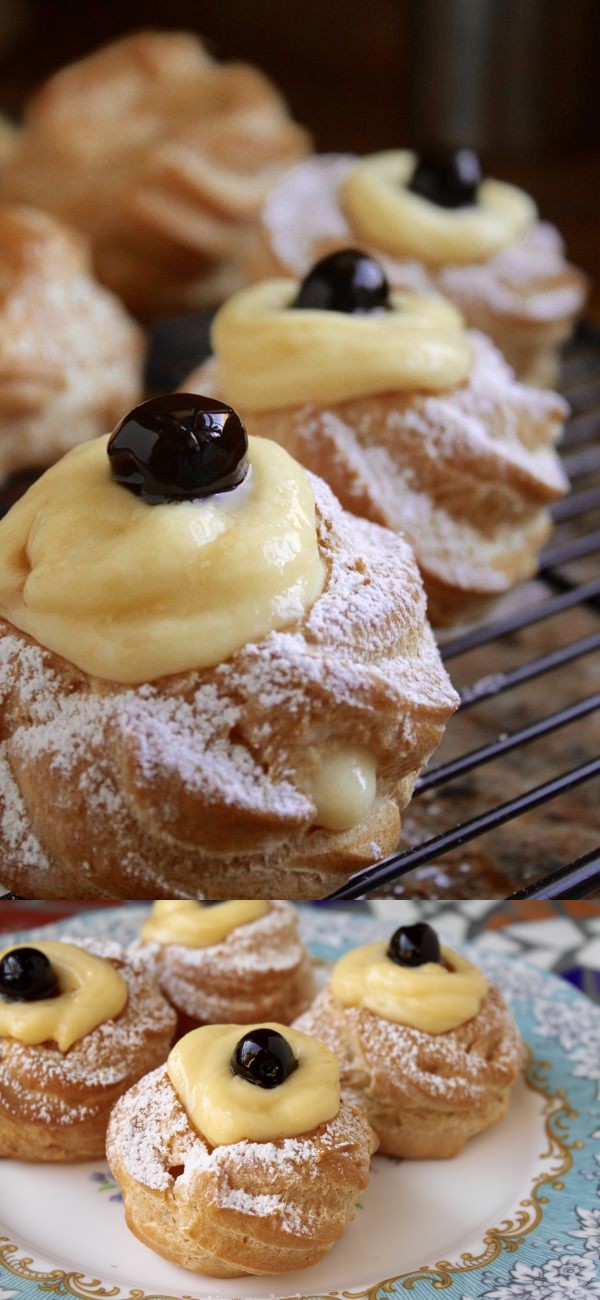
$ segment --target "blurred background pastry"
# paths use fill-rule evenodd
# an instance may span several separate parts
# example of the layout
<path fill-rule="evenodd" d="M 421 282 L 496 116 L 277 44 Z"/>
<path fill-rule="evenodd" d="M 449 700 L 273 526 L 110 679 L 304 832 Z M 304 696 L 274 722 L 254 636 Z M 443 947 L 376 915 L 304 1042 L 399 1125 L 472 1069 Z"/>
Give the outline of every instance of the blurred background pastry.
<path fill-rule="evenodd" d="M 411 549 L 402 537 L 344 512 L 328 487 L 267 438 L 249 439 L 235 410 L 210 398 L 168 393 L 129 412 L 111 437 L 82 444 L 38 480 L 0 523 L 0 587 L 3 735 L 0 832 L 4 881 L 23 894 L 81 897 L 83 870 L 90 897 L 322 897 L 355 869 L 385 855 L 398 843 L 401 811 L 457 703 L 427 620 L 424 592 Z"/>
<path fill-rule="evenodd" d="M 49 466 L 76 443 L 95 436 L 112 426 L 123 409 L 140 398 L 145 345 L 142 334 L 116 297 L 94 280 L 89 252 L 81 236 L 52 217 L 29 208 L 0 203 L 0 480 L 23 469 Z"/>
<path fill-rule="evenodd" d="M 152 317 L 205 307 L 220 301 L 240 283 L 239 257 L 270 186 L 279 173 L 307 152 L 309 136 L 292 121 L 276 89 L 257 69 L 240 63 L 215 63 L 200 40 L 187 33 L 143 31 L 117 41 L 56 74 L 27 105 L 18 144 L 0 170 L 0 196 L 51 212 L 84 232 L 91 242 L 97 276 L 139 316 Z"/>
<path fill-rule="evenodd" d="M 484 175 L 479 158 L 472 149 L 439 149 L 425 151 L 391 150 L 360 159 L 345 155 L 316 156 L 290 170 L 274 187 L 263 209 L 260 242 L 248 268 L 253 279 L 280 274 L 303 277 L 316 259 L 337 249 L 357 245 L 382 261 L 391 286 L 426 293 L 440 292 L 459 307 L 467 323 L 488 333 L 522 381 L 545 386 L 557 381 L 560 345 L 569 338 L 586 299 L 586 277 L 566 261 L 560 235 L 554 227 L 538 220 L 535 204 L 522 189 Z"/>
<path fill-rule="evenodd" d="M 238 293 L 218 312 L 211 329 L 215 356 L 184 382 L 187 391 L 202 390 L 236 404 L 250 432 L 277 441 L 310 470 L 325 478 L 346 509 L 403 534 L 413 546 L 427 592 L 429 615 L 434 625 L 456 623 L 472 615 L 537 569 L 537 554 L 551 532 L 548 505 L 568 487 L 555 450 L 567 409 L 562 397 L 518 384 L 498 351 L 482 333 L 465 329 L 457 311 L 440 298 L 391 290 L 381 262 L 348 248 L 324 257 L 303 280 L 272 279 Z"/>
<path fill-rule="evenodd" d="M 299 936 L 297 912 L 285 901 L 245 899 L 219 903 L 168 900 L 155 902 L 151 914 L 142 927 L 140 943 L 143 950 L 149 944 L 157 962 L 162 990 L 178 1013 L 180 1034 L 205 1023 L 248 1023 L 258 1019 L 279 1021 L 288 1024 L 309 1005 L 315 991 L 312 961 Z"/>

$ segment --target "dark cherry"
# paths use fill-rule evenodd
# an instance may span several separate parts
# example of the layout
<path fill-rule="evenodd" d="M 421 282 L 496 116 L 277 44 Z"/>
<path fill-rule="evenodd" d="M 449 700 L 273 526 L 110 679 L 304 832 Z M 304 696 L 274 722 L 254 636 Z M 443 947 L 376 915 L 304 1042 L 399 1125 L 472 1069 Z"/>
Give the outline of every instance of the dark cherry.
<path fill-rule="evenodd" d="M 420 156 L 408 188 L 413 192 L 439 206 L 451 209 L 471 205 L 475 202 L 478 187 L 482 179 L 482 171 L 480 161 L 476 152 L 470 149 L 440 149 L 423 150 Z"/>
<path fill-rule="evenodd" d="M 232 1072 L 249 1082 L 266 1089 L 272 1089 L 283 1083 L 298 1067 L 298 1063 L 287 1040 L 277 1031 L 266 1028 L 259 1028 L 247 1032 L 239 1041 L 231 1060 Z"/>
<path fill-rule="evenodd" d="M 108 456 L 113 479 L 150 504 L 201 498 L 235 488 L 244 480 L 247 470 L 248 441 L 243 423 L 232 408 L 211 398 L 192 394 L 172 393 L 153 398 L 133 409 L 119 424 L 108 442 Z"/>
<path fill-rule="evenodd" d="M 0 961 L 0 995 L 13 1001 L 35 1001 L 56 995 L 59 991 L 56 975 L 48 958 L 45 954 L 33 947 L 21 947 L 6 953 Z"/>
<path fill-rule="evenodd" d="M 438 937 L 434 929 L 426 923 L 417 923 L 412 925 L 400 927 L 396 930 L 391 939 L 387 951 L 387 955 L 392 961 L 401 966 L 416 967 L 430 962 L 442 964 L 441 951 Z"/>
<path fill-rule="evenodd" d="M 291 305 L 293 309 L 309 309 L 328 310 L 353 314 L 389 309 L 389 285 L 383 269 L 375 259 L 356 249 L 346 249 L 329 255 L 317 262 L 302 282 L 296 298 Z"/>

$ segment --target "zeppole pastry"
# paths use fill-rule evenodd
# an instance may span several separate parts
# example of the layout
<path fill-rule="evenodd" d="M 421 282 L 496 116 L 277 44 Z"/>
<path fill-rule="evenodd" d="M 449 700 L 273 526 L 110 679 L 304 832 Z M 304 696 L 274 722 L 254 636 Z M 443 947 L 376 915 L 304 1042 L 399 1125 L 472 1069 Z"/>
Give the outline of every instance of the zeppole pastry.
<path fill-rule="evenodd" d="M 425 293 L 438 292 L 458 305 L 468 325 L 481 329 L 493 339 L 521 381 L 549 387 L 556 381 L 560 346 L 569 336 L 585 302 L 587 287 L 584 275 L 565 260 L 561 236 L 552 225 L 539 221 L 533 199 L 515 186 L 482 176 L 479 160 L 472 150 L 425 152 L 389 151 L 361 159 L 348 155 L 317 155 L 291 169 L 273 188 L 263 210 L 259 240 L 248 266 L 252 279 L 281 275 L 304 277 L 316 259 L 336 249 L 356 245 L 381 258 L 392 287 Z"/>
<path fill-rule="evenodd" d="M 141 393 L 144 346 L 141 331 L 129 318 L 119 302 L 93 279 L 89 254 L 82 238 L 50 217 L 27 208 L 0 203 L 0 479 L 27 468 L 45 467 L 55 461 L 77 442 L 98 435 L 114 423 L 122 409 L 137 401 Z"/>
<path fill-rule="evenodd" d="M 450 624 L 471 616 L 536 570 L 538 552 L 551 531 L 548 505 L 568 487 L 553 445 L 560 434 L 567 406 L 560 397 L 518 384 L 496 348 L 480 332 L 466 331 L 455 308 L 440 298 L 391 290 L 379 261 L 350 248 L 323 258 L 302 282 L 286 279 L 265 281 L 234 296 L 217 314 L 212 329 L 213 358 L 188 378 L 185 385 L 235 404 L 251 433 L 273 439 L 329 484 L 345 509 L 403 534 L 413 546 L 428 596 L 428 612 L 433 624 Z"/>
<path fill-rule="evenodd" d="M 427 622 L 423 589 L 410 547 L 401 537 L 345 514 L 329 490 L 272 441 L 248 438 L 237 414 L 223 403 L 194 395 L 172 394 L 146 402 L 124 418 L 111 437 L 80 445 L 32 486 L 0 523 L 0 848 L 3 882 L 17 892 L 36 897 L 232 898 L 324 896 L 359 867 L 391 851 L 398 841 L 401 811 L 457 702 Z"/>
<path fill-rule="evenodd" d="M 156 902 L 141 932 L 142 945 L 151 945 L 157 960 L 162 991 L 180 1015 L 179 1030 L 183 1032 L 202 1023 L 227 1022 L 249 1023 L 258 1019 L 274 1019 L 287 1024 L 309 1006 L 315 991 L 311 959 L 299 936 L 297 912 L 285 901 L 245 899 L 219 903 L 168 900 Z"/>
<path fill-rule="evenodd" d="M 355 1214 L 357 1196 L 367 1186 L 370 1156 L 377 1144 L 362 1106 L 340 1092 L 338 1061 L 330 1050 L 306 1035 L 272 1022 L 248 1027 L 241 1025 L 210 1025 L 187 1034 L 172 1051 L 166 1065 L 139 1082 L 114 1108 L 107 1137 L 107 1158 L 121 1187 L 128 1226 L 149 1248 L 190 1270 L 219 1277 L 290 1272 L 317 1263 L 340 1237 Z"/>
<path fill-rule="evenodd" d="M 310 1010 L 298 1019 L 296 1026 L 329 1046 L 340 1059 L 342 1082 L 362 1100 L 384 1155 L 413 1158 L 446 1158 L 458 1154 L 470 1137 L 502 1119 L 507 1110 L 510 1090 L 523 1064 L 524 1049 L 516 1026 L 500 992 L 471 962 L 441 944 L 431 926 L 423 923 L 399 928 L 388 942 L 371 944 L 347 953 L 334 966 L 328 987 L 318 995 Z"/>
<path fill-rule="evenodd" d="M 19 145 L 4 164 L 0 177 L 0 196 L 50 211 L 84 232 L 92 243 L 97 275 L 138 315 L 150 317 L 200 308 L 223 300 L 240 282 L 239 259 L 269 188 L 278 175 L 308 151 L 308 135 L 292 121 L 275 87 L 256 69 L 241 63 L 218 64 L 194 35 L 178 32 L 142 31 L 120 39 L 54 75 L 28 104 Z"/>
<path fill-rule="evenodd" d="M 154 962 L 125 952 L 115 943 L 36 941 L 35 947 L 19 944 L 0 951 L 0 1155 L 30 1161 L 79 1161 L 103 1157 L 108 1118 L 113 1104 L 136 1080 L 166 1060 L 175 1031 L 176 1017 L 159 990 Z"/>

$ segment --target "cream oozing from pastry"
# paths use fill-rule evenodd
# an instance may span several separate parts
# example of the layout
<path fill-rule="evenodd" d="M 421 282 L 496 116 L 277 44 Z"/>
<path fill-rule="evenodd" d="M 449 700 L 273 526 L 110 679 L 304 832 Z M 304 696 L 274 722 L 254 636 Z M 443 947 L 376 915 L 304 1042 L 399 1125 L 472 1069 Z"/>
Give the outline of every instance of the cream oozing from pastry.
<path fill-rule="evenodd" d="M 344 1006 L 366 1008 L 386 1020 L 401 1024 L 432 1034 L 444 1033 L 465 1023 L 477 1014 L 487 994 L 488 987 L 486 976 L 467 960 L 442 944 L 441 953 L 446 965 L 430 962 L 414 967 L 398 965 L 387 956 L 387 941 L 363 946 L 344 955 L 334 966 L 330 982 L 332 992 Z"/>
<path fill-rule="evenodd" d="M 36 942 L 34 947 L 43 953 L 51 963 L 56 976 L 59 990 L 58 995 L 31 1002 L 14 1002 L 0 997 L 0 1036 L 13 1038 L 27 1045 L 37 1045 L 51 1041 L 55 1042 L 61 1052 L 66 1052 L 73 1044 L 107 1020 L 117 1017 L 125 1008 L 128 998 L 127 984 L 123 977 L 110 962 L 74 945 L 55 941 Z M 13 951 L 24 945 L 13 945 L 0 954 L 0 958 Z"/>
<path fill-rule="evenodd" d="M 317 825 L 333 831 L 344 831 L 360 823 L 370 811 L 375 801 L 377 780 L 376 760 L 370 752 L 362 747 L 343 746 L 324 756 L 319 767 L 312 777 L 310 783 L 310 795 L 317 809 Z"/>
<path fill-rule="evenodd" d="M 534 223 L 537 213 L 535 203 L 525 192 L 510 184 L 492 179 L 484 179 L 479 186 L 475 203 L 452 209 L 444 208 L 407 189 L 417 162 L 417 156 L 409 151 L 387 151 L 367 157 L 343 177 L 339 190 L 340 202 L 356 236 L 370 246 L 397 257 L 413 257 L 430 264 L 453 263 L 471 263 L 486 260 L 523 235 Z"/>
<path fill-rule="evenodd" d="M 219 369 L 219 388 L 226 401 L 249 412 L 283 408 L 307 402 L 334 402 L 385 391 L 422 389 L 431 392 L 454 387 L 470 373 L 471 346 L 458 311 L 443 299 L 399 292 L 390 294 L 390 309 L 359 314 L 291 307 L 300 285 L 292 279 L 268 280 L 235 294 L 216 315 L 210 338 Z"/>
<path fill-rule="evenodd" d="M 36 482 L 0 523 L 0 613 L 15 626 L 90 675 L 129 685 L 217 664 L 248 643 L 301 619 L 323 590 L 325 573 L 318 549 L 314 499 L 308 474 L 285 450 L 265 439 L 249 439 L 249 473 L 240 488 L 199 500 L 149 505 L 110 478 L 105 437 L 79 445 Z"/>
<path fill-rule="evenodd" d="M 141 936 L 145 941 L 168 945 L 172 944 L 194 948 L 202 948 L 222 943 L 235 928 L 263 917 L 270 909 L 270 902 L 257 900 L 232 900 L 209 907 L 200 902 L 171 900 L 155 901 L 149 918 L 142 927 Z"/>
<path fill-rule="evenodd" d="M 289 1027 L 268 1023 L 259 1025 L 209 1025 L 193 1031 L 180 1040 L 172 1050 L 167 1061 L 167 1071 L 179 1098 L 195 1128 L 204 1135 L 212 1146 L 226 1145 L 243 1140 L 265 1142 L 310 1132 L 337 1115 L 340 1107 L 339 1063 L 333 1052 L 315 1039 Z M 298 1063 L 298 1068 L 277 1087 L 265 1089 L 233 1073 L 230 1065 L 236 1046 L 242 1037 L 258 1027 L 277 1031 L 286 1038 Z"/>

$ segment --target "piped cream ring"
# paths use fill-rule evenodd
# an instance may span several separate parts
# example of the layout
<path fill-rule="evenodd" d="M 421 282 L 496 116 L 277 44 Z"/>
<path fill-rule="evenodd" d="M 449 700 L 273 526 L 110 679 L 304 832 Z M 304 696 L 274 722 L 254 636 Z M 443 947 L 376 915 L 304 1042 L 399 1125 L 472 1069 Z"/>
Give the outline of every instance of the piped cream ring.
<path fill-rule="evenodd" d="M 0 1036 L 9 1037 L 33 1046 L 54 1040 L 61 1052 L 65 1052 L 76 1042 L 102 1023 L 119 1015 L 124 1009 L 128 999 L 128 991 L 126 981 L 110 962 L 74 945 L 55 941 L 36 942 L 34 946 L 48 958 L 56 975 L 59 989 L 58 995 L 31 1002 L 14 1002 L 0 997 Z M 0 958 L 8 953 L 30 945 L 18 944 L 5 949 Z"/>
<path fill-rule="evenodd" d="M 255 900 L 233 900 L 207 907 L 200 903 L 191 901 L 163 900 L 154 904 L 149 918 L 142 927 L 141 936 L 144 941 L 168 945 L 172 944 L 193 948 L 203 948 L 222 943 L 235 928 L 259 919 L 270 910 L 270 902 Z"/>
<path fill-rule="evenodd" d="M 212 329 L 212 346 L 219 363 L 219 384 L 230 403 L 246 411 L 279 409 L 309 402 L 326 403 L 393 390 L 437 391 L 454 387 L 469 374 L 472 348 L 458 312 L 444 299 L 397 292 L 390 295 L 391 310 L 361 314 L 291 308 L 299 285 L 292 279 L 270 280 L 237 293 L 217 314 Z"/>
<path fill-rule="evenodd" d="M 455 209 L 444 208 L 406 189 L 416 166 L 416 155 L 409 151 L 388 151 L 369 156 L 348 173 L 341 183 L 339 191 L 340 202 L 356 236 L 370 246 L 401 258 L 412 257 L 430 264 L 483 262 L 523 235 L 536 219 L 537 211 L 535 204 L 525 192 L 510 184 L 492 179 L 484 179 L 479 186 L 475 204 Z"/>
<path fill-rule="evenodd" d="M 244 1140 L 264 1142 L 308 1133 L 336 1116 L 340 1107 L 339 1063 L 333 1052 L 315 1039 L 294 1029 L 273 1023 L 254 1025 L 214 1025 L 201 1027 L 182 1038 L 171 1051 L 166 1065 L 169 1077 L 193 1125 L 214 1146 L 225 1145 Z M 231 1060 L 238 1042 L 246 1034 L 257 1028 L 276 1030 L 286 1038 L 298 1063 L 298 1068 L 276 1088 L 264 1089 L 232 1073 Z"/>
<path fill-rule="evenodd" d="M 363 1007 L 389 1021 L 407 1026 L 432 1034 L 445 1033 L 465 1023 L 477 1014 L 487 994 L 488 984 L 485 976 L 474 965 L 445 946 L 440 949 L 447 966 L 431 962 L 415 967 L 401 966 L 387 957 L 387 941 L 364 946 L 346 953 L 335 965 L 331 977 L 330 986 L 334 995 L 344 1006 Z"/>

